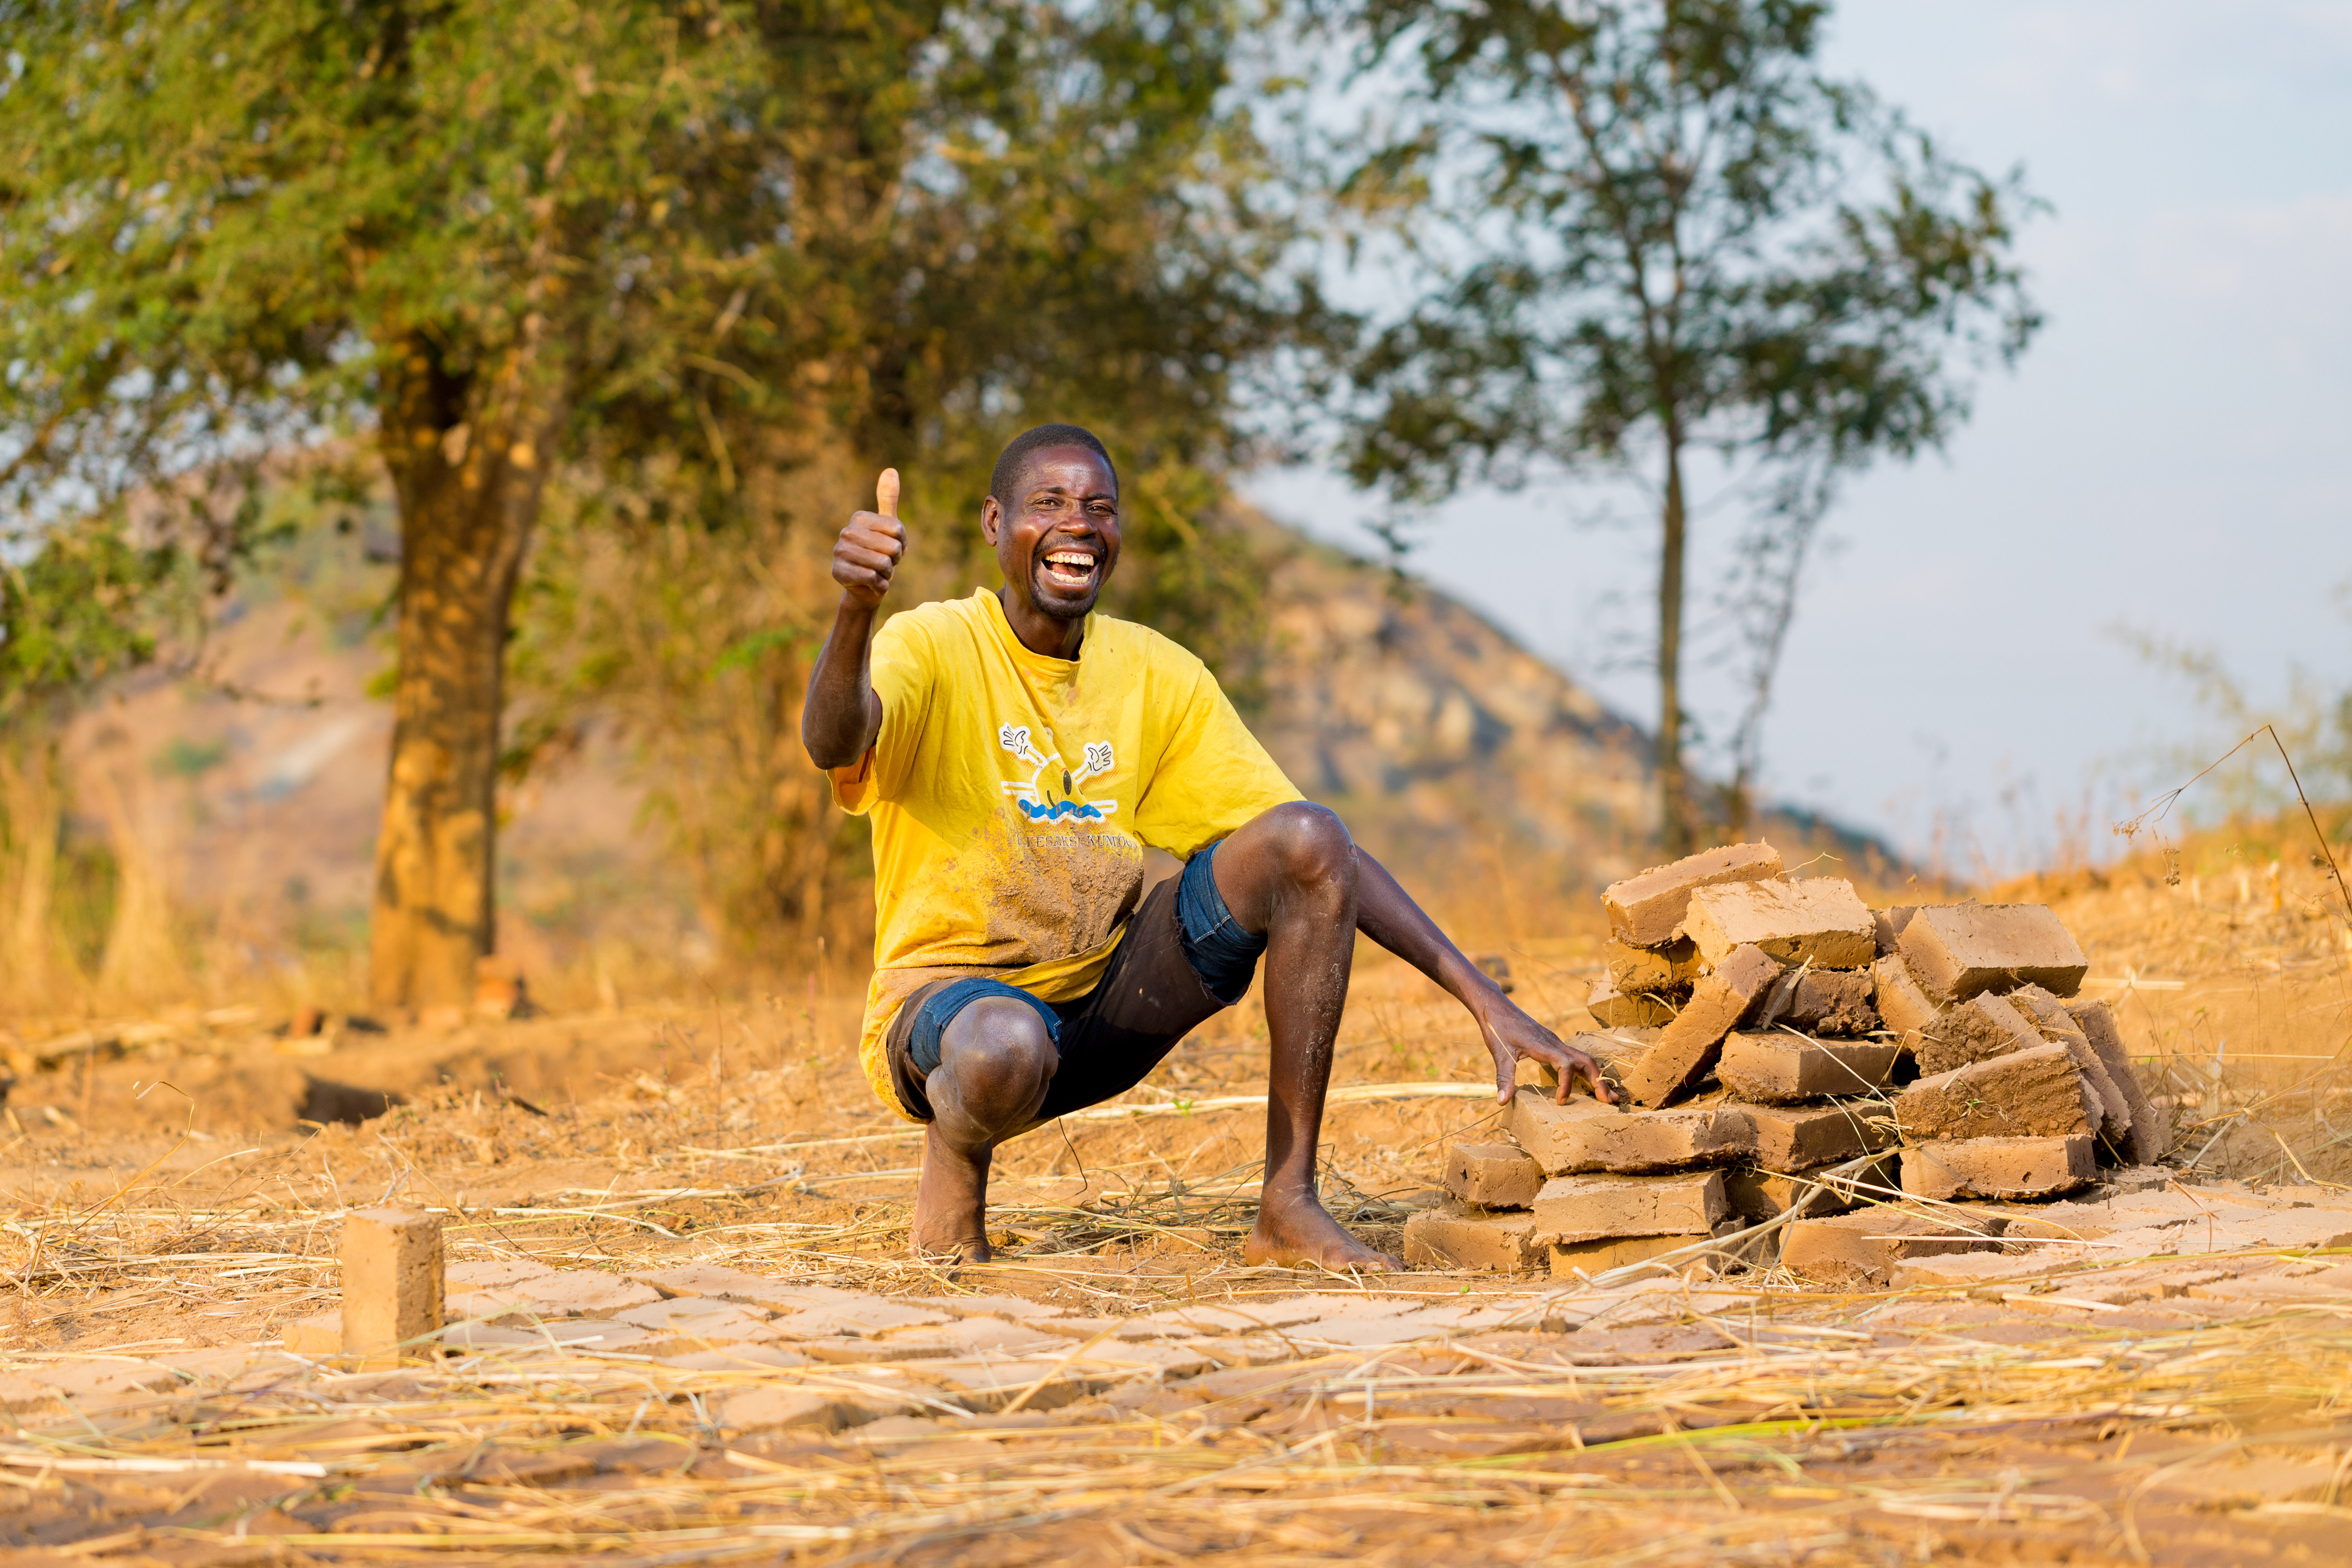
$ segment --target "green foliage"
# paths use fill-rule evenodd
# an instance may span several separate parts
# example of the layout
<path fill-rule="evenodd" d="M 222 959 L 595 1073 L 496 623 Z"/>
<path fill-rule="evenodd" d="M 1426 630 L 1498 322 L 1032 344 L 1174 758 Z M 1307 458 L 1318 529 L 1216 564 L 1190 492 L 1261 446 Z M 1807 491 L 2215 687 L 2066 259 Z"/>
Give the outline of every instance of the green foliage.
<path fill-rule="evenodd" d="M 154 656 L 156 643 L 142 599 L 170 578 L 175 563 L 172 552 L 136 549 L 114 527 L 92 523 L 48 533 L 27 561 L 0 566 L 0 726 L 47 721 L 57 705 L 102 679 L 143 665 Z"/>

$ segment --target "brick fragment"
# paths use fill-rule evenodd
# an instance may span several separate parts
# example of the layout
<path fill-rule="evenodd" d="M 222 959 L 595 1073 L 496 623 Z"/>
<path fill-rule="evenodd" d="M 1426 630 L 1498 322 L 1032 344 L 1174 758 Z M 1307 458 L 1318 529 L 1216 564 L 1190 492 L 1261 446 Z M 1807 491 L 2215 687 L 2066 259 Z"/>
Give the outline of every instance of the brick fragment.
<path fill-rule="evenodd" d="M 1658 1027 L 1670 1023 L 1676 1015 L 1676 1007 L 1668 996 L 1645 993 L 1622 993 L 1604 985 L 1596 985 L 1585 1003 L 1587 1010 L 1604 1029 Z"/>
<path fill-rule="evenodd" d="M 1403 1258 L 1410 1267 L 1455 1270 L 1516 1272 L 1542 1268 L 1548 1260 L 1548 1244 L 1537 1240 L 1537 1218 L 1528 1212 L 1485 1213 L 1449 1204 L 1446 1207 L 1417 1211 L 1406 1223 L 1403 1240 Z"/>
<path fill-rule="evenodd" d="M 1990 1136 L 2067 1136 L 2091 1132 L 2100 1108 L 2063 1046 L 2043 1045 L 1922 1079 L 1906 1088 L 1894 1101 L 1896 1122 L 1907 1141 Z"/>
<path fill-rule="evenodd" d="M 1899 951 L 1928 997 L 1939 1003 L 1962 1000 L 1988 990 L 2006 990 L 2025 983 L 2038 984 L 2063 997 L 2074 995 L 2088 970 L 2082 950 L 2053 911 L 2041 905 L 1985 905 L 1970 902 L 1919 909 L 1900 934 Z"/>
<path fill-rule="evenodd" d="M 1803 1032 L 1837 1037 L 1862 1036 L 1880 1028 L 1881 1020 L 1874 1003 L 1874 981 L 1868 971 L 1827 970 L 1801 967 L 1783 976 L 1763 1011 L 1761 1022 L 1783 1024 Z"/>
<path fill-rule="evenodd" d="M 1654 949 L 1635 946 L 1612 937 L 1604 944 L 1603 954 L 1612 988 L 1622 994 L 1648 994 L 1678 989 L 1694 984 L 1701 977 L 1702 966 L 1696 946 L 1685 937 Z"/>
<path fill-rule="evenodd" d="M 1779 852 L 1766 843 L 1730 846 L 1706 851 L 1615 883 L 1603 891 L 1603 903 L 1616 938 L 1633 946 L 1660 947 L 1675 941 L 1692 894 L 1702 887 L 1779 877 L 1784 868 Z"/>
<path fill-rule="evenodd" d="M 1773 1219 L 1811 1194 L 1806 1214 L 1816 1218 L 1848 1212 L 1864 1202 L 1878 1201 L 1897 1185 L 1896 1156 L 1890 1153 L 1843 1175 L 1833 1177 L 1815 1172 L 1781 1173 L 1753 1168 L 1726 1171 L 1726 1197 L 1734 1214 L 1753 1225 Z"/>
<path fill-rule="evenodd" d="M 1883 1287 L 1898 1261 L 1999 1249 L 1998 1237 L 2007 1223 L 1998 1217 L 1971 1216 L 1971 1228 L 1965 1230 L 1927 1216 L 1879 1205 L 1832 1217 L 1793 1221 L 1784 1231 L 1780 1264 L 1792 1272 L 1827 1283 Z"/>
<path fill-rule="evenodd" d="M 1780 963 L 1753 946 L 1744 946 L 1727 953 L 1713 973 L 1696 987 L 1690 1001 L 1637 1063 L 1626 1065 L 1622 1076 L 1626 1090 L 1638 1104 L 1658 1107 L 1692 1091 L 1719 1058 L 1723 1038 L 1754 1014 L 1783 971 Z"/>
<path fill-rule="evenodd" d="M 1549 1247 L 1550 1271 L 1555 1278 L 1591 1277 L 1608 1269 L 1644 1261 L 1677 1248 L 1714 1239 L 1710 1230 L 1695 1234 L 1599 1239 L 1570 1244 L 1554 1244 Z"/>
<path fill-rule="evenodd" d="M 1544 1178 L 1544 1172 L 1535 1160 L 1515 1145 L 1500 1143 L 1456 1143 L 1448 1150 L 1444 1184 L 1462 1203 L 1486 1209 L 1522 1209 L 1530 1205 Z"/>
<path fill-rule="evenodd" d="M 1633 1173 L 1727 1163 L 1754 1155 L 1755 1131 L 1744 1110 L 1717 1106 L 1633 1112 L 1575 1095 L 1563 1106 L 1537 1090 L 1520 1089 L 1515 1097 L 1510 1114 L 1511 1135 L 1548 1175 L 1597 1172 Z"/>
<path fill-rule="evenodd" d="M 1867 1100 L 1817 1107 L 1749 1107 L 1746 1113 L 1755 1129 L 1756 1163 L 1766 1170 L 1797 1172 L 1851 1159 L 1885 1147 L 1894 1141 L 1885 1106 Z"/>
<path fill-rule="evenodd" d="M 443 1328 L 445 1279 L 441 1218 L 416 1210 L 380 1208 L 352 1211 L 344 1218 L 341 1244 L 342 1302 L 342 1349 L 368 1368 L 389 1367 L 426 1353 L 426 1347 L 415 1342 Z"/>
<path fill-rule="evenodd" d="M 1895 1042 L 1823 1041 L 1769 1031 L 1732 1033 L 1727 1039 L 1716 1071 L 1725 1087 L 1741 1101 L 1772 1104 L 1869 1092 L 1885 1085 L 1902 1049 Z"/>
<path fill-rule="evenodd" d="M 2131 1117 L 2129 1141 L 2131 1161 L 2137 1164 L 2151 1165 L 2168 1151 L 2170 1143 L 2169 1116 L 2149 1102 L 2133 1069 L 2108 1004 L 2103 1000 L 2072 1004 L 2067 1010 L 2126 1100 Z"/>
<path fill-rule="evenodd" d="M 1877 955 L 1874 921 L 1851 883 L 1841 879 L 1822 878 L 1792 882 L 1761 881 L 1704 888 L 1692 894 L 1684 925 L 1704 961 L 1717 965 L 1736 948 L 1751 944 L 1787 964 L 1808 963 L 1816 969 L 1863 969 L 1874 963 Z"/>
<path fill-rule="evenodd" d="M 1938 1015 L 1939 1005 L 1928 997 L 1899 954 L 1882 957 L 1873 968 L 1874 1004 L 1885 1027 L 1899 1034 L 1926 1029 Z"/>
<path fill-rule="evenodd" d="M 2038 1028 L 2005 997 L 1985 993 L 1944 1009 L 1930 1025 L 1904 1037 L 1923 1074 L 1934 1074 L 2047 1044 Z"/>
<path fill-rule="evenodd" d="M 2086 1134 L 2065 1137 L 1996 1137 L 1932 1142 L 1903 1151 L 1901 1157 L 1901 1186 L 1907 1194 L 1930 1199 L 1977 1198 L 2008 1202 L 2053 1197 L 2089 1185 L 2095 1174 L 2093 1142 Z"/>
<path fill-rule="evenodd" d="M 1563 1175 L 1548 1180 L 1534 1206 L 1535 1234 L 1552 1243 L 1568 1244 L 1622 1237 L 1711 1234 L 1714 1226 L 1729 1213 L 1721 1172 L 1669 1176 Z"/>
<path fill-rule="evenodd" d="M 1874 912 L 1874 932 L 1878 954 L 1882 958 L 1896 952 L 1901 931 L 1916 910 L 1915 906 L 1898 906 Z"/>

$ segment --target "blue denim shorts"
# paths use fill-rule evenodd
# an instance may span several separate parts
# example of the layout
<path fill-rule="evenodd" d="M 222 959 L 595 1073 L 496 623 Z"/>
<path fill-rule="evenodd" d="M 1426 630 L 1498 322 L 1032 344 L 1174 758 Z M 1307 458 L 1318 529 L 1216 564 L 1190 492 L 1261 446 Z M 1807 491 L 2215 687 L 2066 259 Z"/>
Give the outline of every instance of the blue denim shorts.
<path fill-rule="evenodd" d="M 1211 873 L 1214 845 L 1192 858 L 1179 876 L 1157 886 L 1138 909 L 1099 984 L 1085 997 L 1063 1004 L 1048 1004 L 1014 986 L 986 977 L 950 978 L 924 986 L 908 998 L 887 1033 L 887 1051 L 895 1089 L 910 1114 L 930 1119 L 921 1083 L 940 1064 L 942 1036 L 951 1020 L 977 999 L 1000 996 L 1018 1001 L 1038 1014 L 1060 1060 L 1041 1121 L 1111 1098 L 1139 1082 L 1192 1026 L 1244 995 L 1266 944 L 1263 935 L 1246 931 L 1232 915 Z"/>

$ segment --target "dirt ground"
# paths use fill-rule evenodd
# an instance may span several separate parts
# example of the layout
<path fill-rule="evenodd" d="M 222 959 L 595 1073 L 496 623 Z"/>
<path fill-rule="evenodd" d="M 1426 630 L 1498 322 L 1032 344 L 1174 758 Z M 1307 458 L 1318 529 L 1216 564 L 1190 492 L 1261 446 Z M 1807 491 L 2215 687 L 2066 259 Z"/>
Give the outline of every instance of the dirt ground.
<path fill-rule="evenodd" d="M 2095 1193 L 2062 1247 L 2018 1241 L 1979 1277 L 1913 1270 L 1880 1289 L 1696 1265 L 1615 1283 L 1492 1275 L 1361 1280 L 1242 1267 L 1261 1142 L 1264 1017 L 1253 1000 L 1203 1030 L 1124 1105 L 1044 1130 L 1004 1152 L 992 1215 L 1003 1260 L 947 1274 L 901 1258 L 919 1142 L 868 1094 L 851 1060 L 856 986 L 811 984 L 806 995 L 383 1034 L 338 1022 L 310 1037 L 243 1012 L 179 1015 L 18 1041 L 0 1150 L 0 1553 L 23 1563 L 761 1562 L 959 1564 L 1342 1562 L 2315 1563 L 2352 1562 L 2352 1194 L 2331 1128 L 2347 1014 L 2334 929 L 2255 898 L 2194 903 L 2162 881 L 2118 876 L 2046 890 L 2077 930 L 2179 1129 L 2182 1214 L 2124 1220 L 2162 1194 Z M 1385 1245 L 1432 1192 L 1444 1142 L 1495 1113 L 1467 1022 L 1414 976 L 1367 963 L 1339 1053 L 1324 1181 L 1334 1211 Z M 336 1308 L 338 1215 L 387 1200 L 444 1213 L 457 1331 L 437 1360 L 373 1372 L 307 1349 L 305 1321 Z M 1562 1029 L 1578 1027 L 1591 943 L 1565 940 L 1513 952 L 1520 999 Z"/>

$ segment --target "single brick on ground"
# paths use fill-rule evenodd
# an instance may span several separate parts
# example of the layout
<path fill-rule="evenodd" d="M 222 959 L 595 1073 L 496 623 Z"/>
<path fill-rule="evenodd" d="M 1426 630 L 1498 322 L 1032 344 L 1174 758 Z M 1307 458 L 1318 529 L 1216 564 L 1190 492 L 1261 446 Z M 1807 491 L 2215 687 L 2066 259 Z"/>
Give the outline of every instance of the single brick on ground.
<path fill-rule="evenodd" d="M 2004 996 L 1984 993 L 1944 1009 L 1928 1026 L 1904 1037 L 1922 1074 L 1935 1074 L 2048 1044 L 2032 1022 Z"/>
<path fill-rule="evenodd" d="M 1636 1103 L 1659 1107 L 1695 1089 L 1699 1080 L 1716 1067 L 1723 1040 L 1761 1005 L 1784 967 L 1753 945 L 1734 950 L 1695 988 L 1691 1000 L 1637 1063 L 1628 1064 L 1622 1070 L 1622 1083 Z"/>
<path fill-rule="evenodd" d="M 1612 988 L 1623 994 L 1647 994 L 1680 989 L 1694 984 L 1701 977 L 1702 966 L 1696 947 L 1686 937 L 1658 948 L 1639 947 L 1612 937 L 1604 943 L 1603 953 Z"/>
<path fill-rule="evenodd" d="M 1629 1173 L 1728 1163 L 1755 1155 L 1755 1130 L 1744 1110 L 1716 1106 L 1629 1112 L 1579 1095 L 1559 1105 L 1539 1091 L 1523 1089 L 1515 1095 L 1508 1122 L 1513 1138 L 1548 1175 L 1599 1172 Z"/>
<path fill-rule="evenodd" d="M 1763 1022 L 1781 1024 L 1803 1032 L 1835 1037 L 1859 1037 L 1878 1029 L 1882 1021 L 1874 1003 L 1874 983 L 1870 972 L 1801 968 L 1782 977 L 1767 1005 Z"/>
<path fill-rule="evenodd" d="M 1616 938 L 1633 946 L 1660 947 L 1675 941 L 1693 892 L 1703 887 L 1779 877 L 1784 868 L 1779 852 L 1766 843 L 1729 846 L 1696 854 L 1664 867 L 1654 868 L 1608 887 L 1603 893 L 1603 903 Z"/>
<path fill-rule="evenodd" d="M 1603 984 L 1596 985 L 1584 1005 L 1595 1021 L 1606 1029 L 1660 1027 L 1669 1024 L 1676 1015 L 1676 1007 L 1664 995 L 1646 993 L 1622 993 Z"/>
<path fill-rule="evenodd" d="M 1793 1273 L 1833 1284 L 1884 1287 L 1896 1263 L 1908 1259 L 1999 1249 L 1998 1237 L 2006 1223 L 2000 1218 L 1968 1217 L 1968 1227 L 1880 1205 L 1829 1218 L 1794 1220 L 1784 1233 L 1780 1263 Z"/>
<path fill-rule="evenodd" d="M 1523 1209 L 1531 1204 L 1546 1175 L 1537 1162 L 1518 1147 L 1502 1143 L 1456 1143 L 1448 1150 L 1444 1184 L 1456 1198 L 1475 1207 L 1492 1209 Z"/>
<path fill-rule="evenodd" d="M 2131 1117 L 2129 1141 L 2132 1162 L 2149 1166 L 2168 1151 L 2170 1145 L 2168 1115 L 2148 1100 L 2133 1070 L 2108 1004 L 2103 1000 L 2074 1003 L 2067 1010 L 2126 1099 Z"/>
<path fill-rule="evenodd" d="M 1810 963 L 1814 968 L 1863 970 L 1876 961 L 1875 921 L 1849 881 L 1822 877 L 1795 882 L 1762 881 L 1702 888 L 1692 895 L 1683 925 L 1704 960 L 1717 966 L 1736 949 L 1752 945 L 1786 964 Z"/>
<path fill-rule="evenodd" d="M 1403 1256 L 1408 1266 L 1458 1270 L 1515 1272 L 1544 1267 L 1549 1245 L 1538 1239 L 1538 1221 L 1528 1212 L 1486 1213 L 1450 1204 L 1446 1207 L 1421 1210 L 1411 1216 L 1404 1229 Z"/>
<path fill-rule="evenodd" d="M 2041 905 L 1984 905 L 1972 902 L 1920 908 L 1904 928 L 1899 942 L 1900 952 L 1928 997 L 1940 1003 L 1962 1000 L 1988 990 L 2005 990 L 2025 983 L 2037 984 L 2063 997 L 2074 995 L 2087 972 L 2087 960 L 2055 912 Z"/>
<path fill-rule="evenodd" d="M 1882 957 L 1873 967 L 1874 1003 L 1885 1027 L 1901 1034 L 1926 1029 L 1938 1015 L 1939 1005 L 1927 995 L 1899 954 Z"/>
<path fill-rule="evenodd" d="M 2095 1176 L 2093 1141 L 2087 1134 L 2064 1137 L 1997 1137 L 1933 1142 L 1905 1150 L 1901 1156 L 1901 1186 L 1908 1195 L 1932 1199 L 1978 1198 L 2005 1202 L 2053 1197 L 2088 1185 Z"/>
<path fill-rule="evenodd" d="M 1757 1165 L 1772 1172 L 1797 1172 L 1847 1160 L 1885 1148 L 1894 1141 L 1885 1105 L 1872 1100 L 1822 1106 L 1748 1107 L 1745 1113 L 1753 1125 Z"/>
<path fill-rule="evenodd" d="M 445 1278 L 441 1217 L 406 1209 L 377 1208 L 352 1211 L 344 1217 L 341 1243 L 342 1351 L 373 1369 L 425 1354 L 428 1348 L 417 1342 L 443 1328 Z"/>
<path fill-rule="evenodd" d="M 1626 1237 L 1712 1234 L 1713 1226 L 1729 1213 L 1721 1172 L 1711 1171 L 1674 1176 L 1633 1177 L 1601 1175 L 1566 1175 L 1549 1179 L 1538 1194 L 1533 1209 L 1536 1235 L 1559 1245 Z"/>
<path fill-rule="evenodd" d="M 2095 1093 L 2084 1080 L 2063 1046 L 2044 1045 L 1916 1080 L 1895 1098 L 1894 1109 L 1897 1124 L 1907 1141 L 1994 1136 L 2067 1136 L 2091 1132 L 2100 1110 Z"/>
<path fill-rule="evenodd" d="M 1902 1047 L 1894 1042 L 1815 1040 L 1773 1031 L 1732 1033 L 1726 1040 L 1716 1071 L 1725 1087 L 1740 1100 L 1769 1104 L 1867 1093 L 1886 1084 Z"/>

